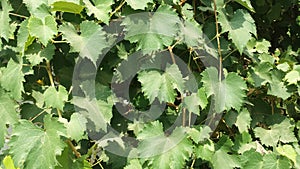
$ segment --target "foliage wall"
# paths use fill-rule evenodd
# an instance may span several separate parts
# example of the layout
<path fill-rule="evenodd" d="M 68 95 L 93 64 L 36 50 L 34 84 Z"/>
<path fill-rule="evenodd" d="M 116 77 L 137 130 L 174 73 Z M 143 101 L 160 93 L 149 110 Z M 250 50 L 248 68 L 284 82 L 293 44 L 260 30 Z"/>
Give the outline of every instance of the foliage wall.
<path fill-rule="evenodd" d="M 227 169 L 236 168 L 277 169 L 300 168 L 300 105 L 300 1 L 292 0 L 131 0 L 1 0 L 0 9 L 0 168 L 12 169 L 71 168 L 124 168 L 128 169 L 155 168 L 204 168 Z"/>

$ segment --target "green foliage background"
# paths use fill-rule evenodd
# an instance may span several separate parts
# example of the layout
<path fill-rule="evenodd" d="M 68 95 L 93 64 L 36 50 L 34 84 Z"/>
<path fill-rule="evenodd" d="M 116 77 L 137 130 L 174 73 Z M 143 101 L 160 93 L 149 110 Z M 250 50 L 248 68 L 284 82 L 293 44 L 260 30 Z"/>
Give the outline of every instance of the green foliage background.
<path fill-rule="evenodd" d="M 169 0 L 0 0 L 0 146 L 1 168 L 11 169 L 16 168 L 34 169 L 47 168 L 124 168 L 128 169 L 149 168 L 206 168 L 227 169 L 234 168 L 277 169 L 300 168 L 300 121 L 300 0 L 294 0 Z M 138 72 L 130 84 L 130 100 L 138 110 L 147 110 L 155 100 L 167 104 L 163 113 L 157 120 L 143 122 L 138 118 L 132 121 L 120 115 L 114 104 L 115 95 L 111 90 L 112 77 L 118 77 L 117 81 L 124 81 L 133 74 L 122 74 L 122 70 L 128 69 L 128 62 L 135 62 L 131 54 L 142 50 L 141 57 L 150 53 L 155 61 L 159 62 L 158 52 L 166 50 L 171 56 L 176 55 L 186 62 L 187 67 L 196 78 L 198 83 L 197 89 L 184 95 L 188 82 L 188 75 L 181 73 L 180 68 L 174 60 L 165 65 L 165 72 L 154 69 L 148 69 Z M 90 71 L 97 71 L 96 82 L 83 81 L 79 89 L 73 88 L 72 79 L 75 66 L 80 60 L 86 60 L 90 65 Z M 131 158 L 118 156 L 106 150 L 110 146 L 127 147 L 122 139 L 125 134 L 135 138 L 140 142 L 127 154 L 136 153 L 143 155 L 155 154 L 155 156 L 143 158 Z M 112 140 L 103 142 L 88 136 L 88 125 L 96 117 L 101 117 L 104 121 L 100 124 L 94 123 L 97 131 L 105 131 L 108 124 L 121 133 Z M 115 34 L 102 28 L 121 17 L 126 18 L 121 24 L 125 30 L 124 39 L 111 48 L 97 69 L 98 56 L 113 44 Z M 149 12 L 151 27 L 146 26 L 129 17 L 140 12 Z M 214 67 L 205 67 L 202 57 L 220 58 L 222 62 L 217 65 L 224 68 L 219 70 Z M 212 119 L 208 114 L 212 111 L 222 116 L 213 132 L 206 124 Z M 92 98 L 88 103 L 72 95 L 72 90 L 82 90 L 84 96 Z M 182 126 L 175 128 L 171 133 L 165 132 L 175 121 L 177 117 L 182 118 Z M 94 103 L 100 106 L 101 111 L 85 116 L 90 110 L 87 105 Z M 95 96 L 88 92 L 90 85 L 94 85 L 96 90 Z M 210 52 L 203 56 L 197 51 L 209 48 Z M 196 117 L 195 125 L 190 125 L 188 120 L 191 116 Z M 173 144 L 173 148 L 161 154 L 159 151 Z M 157 28 L 163 28 L 164 34 L 154 34 Z M 177 142 L 176 137 L 183 133 L 187 136 Z M 158 14 L 162 13 L 171 18 L 167 21 Z M 79 78 L 85 79 L 89 75 L 81 74 Z M 81 108 L 75 110 L 74 105 Z M 219 76 L 223 71 L 224 77 Z"/>

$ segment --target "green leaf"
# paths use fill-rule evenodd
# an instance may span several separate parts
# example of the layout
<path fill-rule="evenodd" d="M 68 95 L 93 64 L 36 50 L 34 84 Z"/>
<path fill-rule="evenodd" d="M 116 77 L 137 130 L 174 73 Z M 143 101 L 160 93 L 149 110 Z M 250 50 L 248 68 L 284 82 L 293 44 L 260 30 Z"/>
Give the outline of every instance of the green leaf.
<path fill-rule="evenodd" d="M 144 10 L 147 6 L 148 3 L 153 3 L 153 0 L 145 0 L 141 1 L 131 0 L 125 0 L 129 6 L 130 5 L 134 10 L 140 9 Z"/>
<path fill-rule="evenodd" d="M 260 58 L 261 63 L 266 62 L 271 63 L 269 64 L 274 64 L 275 58 L 272 56 L 268 54 L 264 53 L 259 55 L 259 60 Z"/>
<path fill-rule="evenodd" d="M 279 76 L 274 73 L 271 74 L 272 80 L 270 83 L 269 90 L 268 89 L 268 94 L 276 96 L 285 100 L 286 99 L 290 97 L 292 93 L 289 93 L 287 90 L 287 88 L 281 80 Z"/>
<path fill-rule="evenodd" d="M 24 92 L 23 82 L 25 82 L 24 75 L 22 71 L 22 63 L 17 63 L 11 59 L 10 59 L 7 65 L 6 69 L 4 69 L 1 76 L 0 77 L 1 86 L 6 90 L 10 91 L 14 99 L 21 99 L 22 97 L 22 92 Z"/>
<path fill-rule="evenodd" d="M 152 162 L 152 167 L 155 168 L 167 169 L 172 168 L 172 169 L 183 168 L 186 160 L 188 160 L 192 152 L 192 144 L 190 140 L 185 137 L 185 130 L 182 128 L 176 128 L 170 136 L 165 136 L 163 131 L 162 124 L 156 121 L 150 125 L 146 125 L 145 127 L 137 137 L 140 141 L 138 146 L 138 150 L 142 158 L 143 157 L 151 157 L 148 159 Z"/>
<path fill-rule="evenodd" d="M 72 48 L 71 47 L 71 52 L 80 52 L 80 56 L 83 58 L 87 58 L 91 60 L 94 64 L 96 67 L 96 62 L 103 49 L 109 45 L 105 38 L 105 34 L 101 27 L 97 24 L 95 22 L 89 21 L 83 21 L 80 25 L 80 35 L 78 35 L 77 30 L 70 23 L 66 23 L 61 26 L 59 30 L 63 33 L 63 38 L 67 40 L 70 44 Z"/>
<path fill-rule="evenodd" d="M 40 128 L 34 125 L 30 122 L 26 120 L 20 120 L 20 123 L 15 125 L 12 135 L 12 137 L 9 143 L 10 149 L 9 153 L 13 155 L 12 156 L 16 166 L 26 169 L 41 168 L 46 168 L 53 169 L 57 163 L 56 156 L 61 154 L 62 151 L 65 146 L 65 144 L 60 137 L 62 136 L 66 136 L 66 133 L 64 125 L 58 122 L 57 119 L 53 118 L 48 114 L 44 119 L 44 129 Z"/>
<path fill-rule="evenodd" d="M 85 131 L 86 133 L 86 125 L 87 121 L 83 115 L 78 113 L 73 113 L 70 119 L 70 121 L 67 125 L 67 132 L 68 136 L 69 136 L 73 139 L 78 142 L 79 140 L 86 139 L 87 137 Z"/>
<path fill-rule="evenodd" d="M 282 146 L 276 147 L 276 151 L 283 156 L 287 157 L 288 158 L 296 164 L 296 160 L 297 154 L 294 148 L 290 145 L 284 145 Z"/>
<path fill-rule="evenodd" d="M 243 110 L 242 108 L 242 110 L 237 117 L 236 124 L 236 125 L 238 128 L 240 133 L 245 132 L 243 131 L 248 131 L 248 127 L 249 128 L 251 123 L 251 119 L 250 114 L 248 110 L 244 108 Z"/>
<path fill-rule="evenodd" d="M 177 65 L 173 64 L 174 65 L 169 65 L 166 69 L 165 73 L 161 74 L 160 72 L 154 70 L 148 71 L 143 71 L 139 73 L 138 78 L 142 85 L 142 90 L 149 99 L 150 103 L 151 103 L 156 99 L 154 98 L 158 98 L 160 102 L 173 102 L 175 99 L 176 93 L 174 89 L 176 88 L 180 91 L 182 91 L 184 87 L 184 81 L 182 77 L 182 75 Z M 153 79 L 157 79 L 154 82 Z"/>
<path fill-rule="evenodd" d="M 3 164 L 6 169 L 18 169 L 20 168 L 16 168 L 12 159 L 11 156 L 5 156 L 5 158 L 3 160 Z"/>
<path fill-rule="evenodd" d="M 61 110 L 63 110 L 64 104 L 68 99 L 68 93 L 64 86 L 59 85 L 61 86 L 58 87 L 58 91 L 54 88 L 56 87 L 50 86 L 44 93 L 45 102 L 47 106 L 48 107 L 57 108 Z"/>
<path fill-rule="evenodd" d="M 189 96 L 184 97 L 183 102 L 183 107 L 187 108 L 189 112 L 196 113 L 194 114 L 200 115 L 199 109 L 200 103 L 200 99 L 197 94 L 193 93 Z"/>
<path fill-rule="evenodd" d="M 84 81 L 80 86 L 82 90 L 85 94 L 85 97 L 73 97 L 74 106 L 75 105 L 83 109 L 84 109 L 81 113 L 87 118 L 93 122 L 95 126 L 93 126 L 94 129 L 98 131 L 100 129 L 106 131 L 107 127 L 107 124 L 110 123 L 112 116 L 113 118 L 112 112 L 112 108 L 114 103 L 113 100 L 113 96 L 108 86 L 105 86 L 98 83 L 95 86 L 93 82 L 88 81 Z M 92 90 L 95 89 L 94 91 Z"/>
<path fill-rule="evenodd" d="M 235 2 L 237 2 L 252 12 L 255 12 L 254 8 L 252 7 L 251 2 L 250 0 L 235 0 Z"/>
<path fill-rule="evenodd" d="M 259 41 L 256 41 L 255 47 L 257 52 L 260 53 L 268 53 L 270 46 L 271 48 L 271 43 L 268 41 L 264 39 L 263 39 Z"/>
<path fill-rule="evenodd" d="M 222 32 L 228 32 L 229 39 L 231 39 L 237 48 L 240 53 L 240 54 L 244 52 L 243 51 L 248 42 L 251 38 L 251 33 L 255 35 L 256 37 L 256 27 L 253 19 L 250 14 L 247 11 L 239 9 L 234 12 L 234 13 L 231 19 L 228 19 L 225 13 L 221 10 L 217 11 L 219 12 L 218 18 L 222 28 Z"/>
<path fill-rule="evenodd" d="M 208 140 L 212 131 L 210 127 L 206 126 L 202 127 L 200 127 L 200 130 L 198 130 L 195 128 L 189 128 L 187 132 L 191 138 L 195 143 L 200 143 L 198 142 L 205 141 L 207 138 Z"/>
<path fill-rule="evenodd" d="M 241 165 L 243 169 L 261 169 L 262 167 L 263 162 L 262 164 L 262 162 L 263 158 L 261 154 L 257 152 L 253 149 L 250 150 L 245 152 L 241 155 Z"/>
<path fill-rule="evenodd" d="M 53 44 L 49 43 L 48 43 L 46 47 L 43 48 L 40 44 L 36 43 L 34 43 L 28 47 L 28 49 L 25 53 L 25 55 L 27 59 L 31 64 L 31 66 L 35 66 L 41 63 L 44 59 L 48 61 L 50 61 L 54 55 L 55 47 Z"/>
<path fill-rule="evenodd" d="M 293 70 L 292 70 L 286 74 L 285 78 L 284 79 L 290 84 L 297 84 L 298 81 L 300 81 L 300 65 L 294 65 Z"/>
<path fill-rule="evenodd" d="M 209 141 L 204 144 L 200 144 L 195 150 L 195 153 L 197 158 L 200 158 L 207 161 L 212 161 L 212 157 L 213 157 L 215 151 L 215 147 L 213 142 L 211 140 L 207 140 Z"/>
<path fill-rule="evenodd" d="M 53 38 L 53 35 L 57 34 L 57 24 L 54 17 L 50 15 L 49 15 L 44 18 L 45 19 L 40 19 L 36 17 L 30 17 L 28 23 L 28 28 L 30 35 L 37 37 L 41 43 L 45 46 L 46 46 L 49 40 Z"/>
<path fill-rule="evenodd" d="M 277 156 L 273 153 L 269 153 L 271 154 L 266 154 L 263 158 L 263 165 L 262 169 L 289 169 L 290 167 L 290 163 L 288 159 L 286 158 L 277 158 Z"/>
<path fill-rule="evenodd" d="M 5 125 L 11 125 L 16 123 L 19 118 L 17 113 L 16 111 L 17 105 L 8 95 L 1 87 L 0 90 L 0 148 L 2 148 L 4 144 L 7 131 L 7 126 Z"/>
<path fill-rule="evenodd" d="M 254 131 L 256 137 L 260 138 L 262 144 L 266 145 L 267 146 L 276 146 L 279 140 L 280 141 L 284 143 L 288 143 L 297 141 L 293 131 L 294 131 L 294 125 L 290 124 L 290 121 L 287 119 L 286 119 L 279 124 L 276 124 L 270 127 L 270 130 L 265 129 L 260 127 L 255 128 Z"/>
<path fill-rule="evenodd" d="M 10 4 L 9 5 L 7 0 L 2 0 L 1 2 L 2 10 L 0 12 L 0 37 L 4 38 L 7 42 L 9 40 L 10 30 L 11 29 L 10 24 L 11 19 L 10 19 L 9 15 L 9 11 L 13 10 Z"/>
<path fill-rule="evenodd" d="M 23 0 L 23 2 L 27 7 L 28 10 L 33 14 L 35 14 L 38 9 L 41 5 L 45 5 L 47 4 L 47 0 L 38 0 L 40 1 L 32 0 Z"/>
<path fill-rule="evenodd" d="M 201 88 L 199 88 L 198 91 L 198 95 L 200 99 L 200 107 L 203 109 L 205 109 L 208 104 L 207 95 L 206 97 L 205 88 L 203 87 Z"/>
<path fill-rule="evenodd" d="M 21 23 L 20 26 L 19 31 L 18 29 L 17 40 L 17 45 L 19 50 L 23 53 L 27 50 L 28 46 L 30 46 L 33 42 L 35 39 L 35 38 L 30 36 L 28 29 L 28 19 L 27 19 Z"/>
<path fill-rule="evenodd" d="M 124 38 L 132 43 L 137 43 L 137 50 L 142 50 L 143 54 L 148 54 L 162 49 L 166 46 L 170 46 L 173 42 L 176 35 L 178 31 L 178 27 L 179 19 L 177 15 L 173 9 L 169 6 L 165 5 L 161 5 L 154 14 L 150 16 L 146 13 L 137 14 L 126 17 L 122 24 L 125 25 L 125 29 L 126 33 Z"/>
<path fill-rule="evenodd" d="M 229 169 L 237 167 L 240 167 L 240 164 L 238 162 L 237 157 L 233 155 L 229 155 L 227 152 L 222 149 L 218 149 L 214 154 L 211 161 L 214 168 L 215 169 Z"/>
<path fill-rule="evenodd" d="M 209 68 L 208 68 L 203 72 L 202 73 L 202 77 L 203 75 L 202 81 L 206 90 L 206 93 L 208 97 L 212 95 L 214 96 L 216 109 L 217 112 L 220 112 L 224 110 L 228 110 L 231 108 L 235 108 L 233 109 L 239 110 L 244 102 L 244 97 L 246 96 L 244 90 L 246 89 L 246 85 L 242 78 L 235 73 L 228 73 L 226 77 L 220 82 L 218 79 L 218 72 L 216 68 L 212 67 Z"/>
<path fill-rule="evenodd" d="M 81 12 L 84 8 L 84 6 L 80 5 L 77 4 L 72 2 L 57 1 L 55 2 L 51 5 L 52 7 L 51 11 L 58 11 L 67 12 L 71 13 L 80 14 Z"/>
<path fill-rule="evenodd" d="M 140 163 L 138 159 L 133 159 L 132 161 L 131 159 L 129 165 L 125 166 L 124 169 L 142 169 L 142 165 Z"/>
<path fill-rule="evenodd" d="M 199 24 L 194 20 L 186 20 L 186 21 L 181 23 L 180 26 L 180 36 L 182 36 L 183 42 L 189 47 L 198 47 L 199 45 L 203 45 L 204 41 L 202 38 L 203 35 L 202 30 Z"/>
<path fill-rule="evenodd" d="M 83 2 L 85 3 L 87 10 L 87 14 L 90 15 L 94 14 L 94 15 L 97 19 L 102 21 L 107 24 L 108 24 L 110 17 L 109 13 L 112 11 L 111 7 L 114 2 L 113 0 L 92 0 L 92 4 L 89 0 L 84 0 Z"/>
<path fill-rule="evenodd" d="M 81 158 L 76 158 L 74 154 L 73 153 L 72 149 L 68 146 L 67 147 L 66 146 L 60 156 L 57 156 L 57 160 L 59 164 L 56 167 L 55 165 L 55 169 L 92 169 L 90 163 L 85 160 L 85 156 L 79 157 Z"/>

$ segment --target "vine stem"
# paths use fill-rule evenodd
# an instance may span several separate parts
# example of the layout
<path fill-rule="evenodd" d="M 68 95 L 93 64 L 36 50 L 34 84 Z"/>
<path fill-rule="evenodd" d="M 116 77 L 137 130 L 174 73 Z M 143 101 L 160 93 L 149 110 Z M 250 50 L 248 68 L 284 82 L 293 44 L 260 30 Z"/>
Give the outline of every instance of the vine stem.
<path fill-rule="evenodd" d="M 81 155 L 74 146 L 72 142 L 70 141 L 72 140 L 67 139 L 66 142 L 70 147 L 75 154 L 76 157 L 79 158 L 81 157 Z"/>
<path fill-rule="evenodd" d="M 127 1 L 123 0 L 117 8 L 116 7 L 114 11 L 110 13 L 110 17 L 112 17 L 116 12 L 120 10 L 125 3 Z"/>
<path fill-rule="evenodd" d="M 50 83 L 52 87 L 56 87 L 55 86 L 53 78 L 52 73 L 50 62 L 51 61 L 47 61 L 46 64 L 46 69 L 49 77 Z M 56 109 L 58 114 L 59 118 L 62 118 L 62 116 L 61 112 L 58 108 Z"/>
<path fill-rule="evenodd" d="M 10 15 L 22 18 L 27 19 L 29 17 L 22 15 L 18 14 L 10 12 L 9 11 L 9 15 Z"/>
<path fill-rule="evenodd" d="M 219 81 L 223 80 L 222 79 L 222 56 L 221 49 L 220 40 L 220 36 L 218 24 L 217 11 L 217 9 L 216 0 L 213 0 L 214 6 L 215 23 L 216 29 L 216 36 L 218 48 L 219 60 Z"/>

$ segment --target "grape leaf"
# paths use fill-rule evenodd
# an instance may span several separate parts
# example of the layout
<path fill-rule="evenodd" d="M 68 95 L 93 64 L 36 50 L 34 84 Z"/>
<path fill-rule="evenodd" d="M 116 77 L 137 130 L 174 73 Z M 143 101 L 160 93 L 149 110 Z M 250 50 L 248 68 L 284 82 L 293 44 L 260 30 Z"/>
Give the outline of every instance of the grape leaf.
<path fill-rule="evenodd" d="M 248 110 L 244 108 L 243 110 L 242 108 L 242 110 L 237 117 L 236 124 L 236 125 L 238 128 L 240 133 L 245 132 L 243 131 L 248 131 L 248 127 L 250 127 L 251 121 L 251 119 L 250 114 Z"/>
<path fill-rule="evenodd" d="M 109 87 L 102 85 L 98 83 L 94 85 L 96 83 L 89 81 L 84 81 L 80 86 L 85 95 L 85 97 L 73 97 L 74 106 L 75 105 L 85 110 L 81 112 L 83 115 L 94 123 L 93 129 L 97 130 L 101 129 L 105 131 L 106 131 L 107 127 L 107 123 L 109 123 L 112 117 L 112 108 L 114 103 L 113 100 L 113 96 L 109 88 Z"/>
<path fill-rule="evenodd" d="M 286 74 L 285 78 L 284 79 L 290 84 L 297 84 L 298 81 L 300 81 L 300 65 L 294 65 L 293 70 L 292 70 Z"/>
<path fill-rule="evenodd" d="M 212 161 L 211 161 L 214 168 L 215 169 L 224 169 L 224 168 L 228 169 L 238 167 L 240 167 L 240 164 L 238 162 L 237 157 L 233 155 L 229 155 L 225 150 L 221 149 L 220 149 L 216 151 L 212 157 Z"/>
<path fill-rule="evenodd" d="M 250 150 L 245 152 L 241 155 L 241 165 L 243 169 L 261 169 L 262 167 L 262 162 L 263 158 L 261 154 L 257 152 L 253 149 Z"/>
<path fill-rule="evenodd" d="M 14 164 L 13 159 L 12 160 L 11 156 L 5 156 L 5 158 L 3 160 L 3 164 L 5 168 L 6 169 L 19 169 L 21 168 L 16 168 Z M 2 169 L 1 166 L 0 169 Z"/>
<path fill-rule="evenodd" d="M 7 129 L 6 125 L 9 124 L 11 125 L 16 123 L 18 119 L 19 119 L 16 111 L 17 105 L 8 95 L 1 87 L 0 90 L 0 148 L 2 148 L 4 144 L 4 140 L 6 133 Z"/>
<path fill-rule="evenodd" d="M 16 99 L 21 99 L 22 97 L 22 92 L 24 92 L 23 82 L 25 81 L 23 72 L 22 71 L 22 63 L 17 63 L 11 59 L 10 59 L 7 65 L 6 69 L 3 70 L 2 75 L 0 78 L 1 86 L 5 89 L 11 92 L 13 98 Z"/>
<path fill-rule="evenodd" d="M 142 165 L 140 163 L 138 159 L 133 159 L 132 161 L 131 159 L 129 165 L 125 166 L 124 169 L 142 169 Z"/>
<path fill-rule="evenodd" d="M 254 8 L 252 7 L 251 2 L 250 0 L 235 0 L 235 2 L 237 2 L 252 12 L 255 12 Z"/>
<path fill-rule="evenodd" d="M 260 138 L 262 144 L 266 145 L 267 146 L 274 146 L 280 141 L 284 143 L 294 142 L 297 141 L 297 140 L 293 132 L 294 130 L 294 125 L 290 124 L 289 120 L 287 119 L 286 119 L 279 124 L 276 124 L 270 127 L 270 130 L 265 129 L 260 127 L 255 128 L 254 131 L 256 137 Z"/>
<path fill-rule="evenodd" d="M 132 43 L 137 43 L 137 50 L 142 50 L 144 54 L 148 54 L 162 49 L 166 46 L 170 46 L 173 43 L 174 37 L 177 34 L 178 28 L 177 24 L 179 23 L 179 19 L 177 15 L 171 7 L 166 5 L 161 5 L 154 14 L 150 16 L 146 13 L 136 14 L 126 17 L 122 24 L 125 25 L 125 29 L 126 33 L 124 38 Z"/>
<path fill-rule="evenodd" d="M 175 90 L 173 89 L 177 88 L 180 91 L 182 91 L 184 87 L 184 81 L 182 77 L 182 75 L 177 65 L 173 64 L 174 65 L 169 65 L 166 69 L 165 73 L 161 74 L 160 72 L 154 70 L 148 71 L 143 71 L 138 74 L 138 80 L 141 82 L 142 86 L 142 90 L 149 99 L 150 103 L 154 101 L 156 97 L 158 98 L 160 102 L 173 102 L 175 98 L 176 94 Z M 152 80 L 155 79 L 155 81 Z"/>
<path fill-rule="evenodd" d="M 67 148 L 66 146 L 60 156 L 57 156 L 57 160 L 59 164 L 54 168 L 56 169 L 92 169 L 91 164 L 83 158 L 85 157 L 83 156 L 77 159 L 74 157 L 72 149 L 68 146 Z"/>
<path fill-rule="evenodd" d="M 272 77 L 272 81 L 270 81 L 270 85 L 269 87 L 268 94 L 276 96 L 285 100 L 286 99 L 290 97 L 292 93 L 289 93 L 287 90 L 287 88 L 281 80 L 280 76 L 278 74 L 274 74 L 277 72 L 272 72 L 271 77 Z"/>
<path fill-rule="evenodd" d="M 203 109 L 205 109 L 208 103 L 207 97 L 205 92 L 205 88 L 203 87 L 201 88 L 199 88 L 198 91 L 198 95 L 200 99 L 200 107 Z"/>
<path fill-rule="evenodd" d="M 67 40 L 70 44 L 72 48 L 71 49 L 72 52 L 80 52 L 81 57 L 90 59 L 94 64 L 96 67 L 96 62 L 98 59 L 98 55 L 101 54 L 102 50 L 106 47 L 107 47 L 108 43 L 105 38 L 105 34 L 101 27 L 97 24 L 93 22 L 89 21 L 83 21 L 80 25 L 80 34 L 79 36 L 75 28 L 69 23 L 63 24 L 60 28 L 59 30 L 63 33 L 63 38 Z"/>
<path fill-rule="evenodd" d="M 7 41 L 9 40 L 10 30 L 11 29 L 10 26 L 10 22 L 11 20 L 9 16 L 9 11 L 13 10 L 11 6 L 8 3 L 8 1 L 4 0 L 2 1 L 1 2 L 2 10 L 0 12 L 0 37 L 2 37 Z"/>
<path fill-rule="evenodd" d="M 200 103 L 201 102 L 199 96 L 197 94 L 193 93 L 189 96 L 184 97 L 183 102 L 183 107 L 187 108 L 190 111 L 188 112 L 192 112 L 198 115 L 200 115 L 199 109 Z"/>
<path fill-rule="evenodd" d="M 86 125 L 87 121 L 83 115 L 78 113 L 73 113 L 70 119 L 70 121 L 67 125 L 67 132 L 68 136 L 69 136 L 73 139 L 78 142 L 79 140 L 86 139 L 87 137 L 85 134 L 86 129 Z"/>
<path fill-rule="evenodd" d="M 139 133 L 137 137 L 140 141 L 138 146 L 138 150 L 142 157 L 149 157 L 149 159 L 152 163 L 152 168 L 159 168 L 166 169 L 173 168 L 171 169 L 183 168 L 186 160 L 188 160 L 192 152 L 192 144 L 190 140 L 185 137 L 185 128 L 176 128 L 169 137 L 164 135 L 162 124 L 156 121 L 148 125 L 146 125 L 144 129 Z"/>
<path fill-rule="evenodd" d="M 76 3 L 71 2 L 57 1 L 58 2 L 54 2 L 51 6 L 52 6 L 52 11 L 60 11 L 67 12 L 71 13 L 80 14 L 81 12 L 84 8 L 84 6 L 76 4 Z"/>
<path fill-rule="evenodd" d="M 198 23 L 194 20 L 187 20 L 183 22 L 181 22 L 180 27 L 180 36 L 181 36 L 184 43 L 189 47 L 198 47 L 199 45 L 204 43 L 204 41 L 202 38 L 203 35 L 202 30 Z"/>
<path fill-rule="evenodd" d="M 17 40 L 17 45 L 20 51 L 20 52 L 24 53 L 27 49 L 28 46 L 31 45 L 35 38 L 30 36 L 28 29 L 28 19 L 27 19 L 21 23 L 20 26 L 19 31 L 18 29 Z"/>
<path fill-rule="evenodd" d="M 92 0 L 92 4 L 89 0 L 84 0 L 83 2 L 85 3 L 87 10 L 88 15 L 90 15 L 94 14 L 95 17 L 100 20 L 107 24 L 108 24 L 110 17 L 109 12 L 111 12 L 111 7 L 114 2 L 113 0 Z"/>
<path fill-rule="evenodd" d="M 198 130 L 194 128 L 189 128 L 187 132 L 191 138 L 195 143 L 199 143 L 200 141 L 204 141 L 205 139 L 209 139 L 210 135 L 212 131 L 210 127 L 206 126 L 202 127 L 200 127 L 200 130 Z"/>
<path fill-rule="evenodd" d="M 40 44 L 36 43 L 30 45 L 25 53 L 25 55 L 28 60 L 31 64 L 31 66 L 35 66 L 41 63 L 44 59 L 48 61 L 50 61 L 54 55 L 55 47 L 53 44 L 48 43 L 46 47 L 43 48 Z"/>
<path fill-rule="evenodd" d="M 68 93 L 65 88 L 65 87 L 60 85 L 58 88 L 58 91 L 52 86 L 45 90 L 44 95 L 45 102 L 48 107 L 57 108 L 61 110 L 63 110 L 64 104 L 64 102 L 68 100 Z"/>
<path fill-rule="evenodd" d="M 231 39 L 237 48 L 240 53 L 240 55 L 243 51 L 248 42 L 251 38 L 251 33 L 255 35 L 256 37 L 256 27 L 253 19 L 250 14 L 247 11 L 239 9 L 234 12 L 234 13 L 231 19 L 228 19 L 226 15 L 222 10 L 218 10 L 219 14 L 218 15 L 218 21 L 220 24 L 222 28 L 222 32 L 229 32 L 228 37 L 229 35 L 229 39 Z"/>
<path fill-rule="evenodd" d="M 153 0 L 145 0 L 141 1 L 131 0 L 124 0 L 128 3 L 127 4 L 131 6 L 131 8 L 136 9 L 134 10 L 140 9 L 144 10 L 147 6 L 148 3 L 153 3 Z"/>
<path fill-rule="evenodd" d="M 35 14 L 38 8 L 42 5 L 43 5 L 47 4 L 47 0 L 42 0 L 38 1 L 34 0 L 23 0 L 24 4 L 26 5 L 28 10 L 33 14 Z"/>
<path fill-rule="evenodd" d="M 276 151 L 283 156 L 287 157 L 288 158 L 296 164 L 296 160 L 297 154 L 294 148 L 290 145 L 284 145 L 282 146 L 276 147 Z"/>
<path fill-rule="evenodd" d="M 203 84 L 206 90 L 206 93 L 208 97 L 212 95 L 214 95 L 215 101 L 215 107 L 217 112 L 220 112 L 224 110 L 228 110 L 231 108 L 238 110 L 240 109 L 244 101 L 244 97 L 246 96 L 244 91 L 247 87 L 245 83 L 242 78 L 235 73 L 228 73 L 228 74 L 225 78 L 225 79 L 220 82 L 219 83 L 217 69 L 213 67 L 210 67 L 205 70 L 202 74 L 203 78 L 202 79 Z"/>
<path fill-rule="evenodd" d="M 12 155 L 14 161 L 16 166 L 26 169 L 41 168 L 46 168 L 53 169 L 55 165 L 57 165 L 56 155 L 60 155 L 62 151 L 65 146 L 65 144 L 60 137 L 62 136 L 66 136 L 66 132 L 65 128 L 63 124 L 58 122 L 57 119 L 53 118 L 49 115 L 46 115 L 44 119 L 44 129 L 38 127 L 34 125 L 30 122 L 26 120 L 20 120 L 20 123 L 15 125 L 10 142 L 9 141 L 10 150 L 9 150 Z"/>
<path fill-rule="evenodd" d="M 277 156 L 273 153 L 269 153 L 271 154 L 266 154 L 263 158 L 263 164 L 262 169 L 286 169 L 290 168 L 290 163 L 288 159 L 286 158 L 277 158 Z"/>
<path fill-rule="evenodd" d="M 41 43 L 45 46 L 46 46 L 48 42 L 53 36 L 53 35 L 57 34 L 57 24 L 54 17 L 50 15 L 49 15 L 42 19 L 35 17 L 30 17 L 28 23 L 28 28 L 30 35 L 37 37 Z"/>

